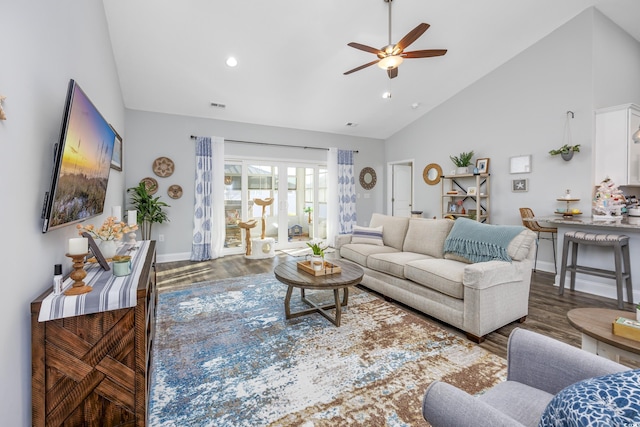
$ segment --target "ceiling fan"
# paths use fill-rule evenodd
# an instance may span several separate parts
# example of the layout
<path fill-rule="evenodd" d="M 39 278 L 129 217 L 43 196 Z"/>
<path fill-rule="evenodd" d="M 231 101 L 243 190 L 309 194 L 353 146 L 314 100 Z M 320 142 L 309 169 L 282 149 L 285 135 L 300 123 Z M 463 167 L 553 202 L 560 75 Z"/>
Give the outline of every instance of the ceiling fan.
<path fill-rule="evenodd" d="M 430 26 L 429 24 L 421 23 L 407 34 L 396 44 L 392 44 L 391 37 L 391 4 L 393 0 L 382 0 L 389 4 L 389 44 L 379 49 L 374 48 L 369 46 L 354 42 L 348 43 L 348 46 L 377 55 L 378 59 L 343 73 L 344 76 L 363 69 L 377 63 L 379 67 L 386 70 L 390 80 L 398 76 L 398 66 L 402 63 L 405 58 L 422 58 L 446 55 L 447 49 L 442 49 L 420 50 L 408 52 L 403 52 L 406 48 L 420 37 Z"/>

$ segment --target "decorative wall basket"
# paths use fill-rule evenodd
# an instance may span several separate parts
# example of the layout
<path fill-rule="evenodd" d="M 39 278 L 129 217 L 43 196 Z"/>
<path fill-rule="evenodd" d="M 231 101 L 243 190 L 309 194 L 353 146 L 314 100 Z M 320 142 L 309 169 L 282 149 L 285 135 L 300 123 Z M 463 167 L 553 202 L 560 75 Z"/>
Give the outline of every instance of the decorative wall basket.
<path fill-rule="evenodd" d="M 174 171 L 175 166 L 173 161 L 167 157 L 160 157 L 155 159 L 153 163 L 153 170 L 156 175 L 160 177 L 167 177 L 172 175 Z"/>

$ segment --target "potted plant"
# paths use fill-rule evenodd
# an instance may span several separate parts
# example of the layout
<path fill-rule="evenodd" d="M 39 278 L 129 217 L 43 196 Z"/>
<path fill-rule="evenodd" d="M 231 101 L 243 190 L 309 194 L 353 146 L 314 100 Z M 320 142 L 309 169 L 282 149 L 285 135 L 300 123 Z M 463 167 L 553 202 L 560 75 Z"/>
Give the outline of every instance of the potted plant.
<path fill-rule="evenodd" d="M 564 144 L 563 146 L 557 149 L 550 150 L 549 153 L 551 156 L 560 154 L 564 161 L 570 161 L 573 156 L 574 152 L 580 152 L 580 144 L 572 145 Z"/>
<path fill-rule="evenodd" d="M 471 164 L 471 160 L 475 152 L 471 151 L 469 152 L 463 152 L 458 156 L 450 156 L 450 158 L 457 167 L 456 174 L 466 174 L 469 172 L 468 168 Z"/>
<path fill-rule="evenodd" d="M 314 243 L 306 242 L 307 246 L 311 248 L 313 253 L 310 261 L 311 265 L 314 270 L 319 271 L 323 269 L 324 263 L 324 249 L 327 249 L 321 247 L 319 243 Z"/>
<path fill-rule="evenodd" d="M 311 206 L 306 206 L 303 211 L 308 214 L 308 224 L 311 224 L 312 220 L 312 217 L 311 217 L 313 209 Z"/>
<path fill-rule="evenodd" d="M 162 208 L 171 206 L 160 200 L 160 196 L 154 197 L 150 193 L 145 182 L 141 182 L 137 187 L 132 187 L 127 189 L 127 193 L 132 193 L 131 198 L 132 205 L 137 211 L 137 223 L 141 225 L 141 234 L 143 240 L 150 240 L 151 236 L 151 228 L 154 223 L 162 223 L 169 220 L 167 213 Z"/>

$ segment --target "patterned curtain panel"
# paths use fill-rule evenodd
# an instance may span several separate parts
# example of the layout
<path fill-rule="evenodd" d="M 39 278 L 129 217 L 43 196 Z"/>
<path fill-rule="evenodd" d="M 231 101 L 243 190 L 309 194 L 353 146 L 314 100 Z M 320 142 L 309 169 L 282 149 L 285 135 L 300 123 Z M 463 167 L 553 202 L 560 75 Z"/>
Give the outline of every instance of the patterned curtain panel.
<path fill-rule="evenodd" d="M 350 234 L 356 222 L 356 199 L 355 176 L 353 161 L 353 151 L 349 150 L 338 150 L 338 203 L 339 223 L 338 228 L 339 234 Z"/>
<path fill-rule="evenodd" d="M 193 237 L 191 257 L 191 261 L 200 261 L 218 258 L 222 255 L 224 232 L 223 220 L 224 216 L 224 139 L 217 137 L 212 138 L 208 137 L 197 137 L 196 142 L 196 164 Z"/>
<path fill-rule="evenodd" d="M 338 156 L 338 149 L 334 147 L 330 147 L 327 156 L 327 240 L 327 244 L 333 247 L 335 244 L 335 238 L 338 233 L 338 225 L 339 221 L 338 210 L 338 166 L 337 162 Z"/>

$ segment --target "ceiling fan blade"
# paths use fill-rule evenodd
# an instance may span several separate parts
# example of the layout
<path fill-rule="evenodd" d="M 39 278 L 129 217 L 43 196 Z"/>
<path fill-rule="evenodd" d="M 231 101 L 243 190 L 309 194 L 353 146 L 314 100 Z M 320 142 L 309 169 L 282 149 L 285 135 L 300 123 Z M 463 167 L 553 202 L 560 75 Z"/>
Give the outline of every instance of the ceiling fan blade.
<path fill-rule="evenodd" d="M 361 70 L 372 65 L 376 64 L 380 60 L 376 60 L 371 62 L 360 66 L 348 71 L 342 74 L 347 75 L 357 71 Z"/>
<path fill-rule="evenodd" d="M 406 35 L 396 44 L 396 48 L 402 51 L 406 48 L 421 36 L 431 25 L 425 23 L 421 23 Z"/>
<path fill-rule="evenodd" d="M 361 50 L 372 53 L 377 55 L 382 53 L 380 50 L 375 48 L 358 43 L 353 42 L 349 42 L 351 43 L 348 43 L 348 46 Z"/>
<path fill-rule="evenodd" d="M 387 71 L 389 78 L 392 79 L 398 76 L 398 67 L 394 67 L 396 68 L 388 69 Z"/>
<path fill-rule="evenodd" d="M 448 51 L 445 49 L 433 49 L 431 50 L 422 50 L 407 52 L 405 52 L 400 55 L 404 58 L 422 58 L 440 56 L 445 55 Z"/>

